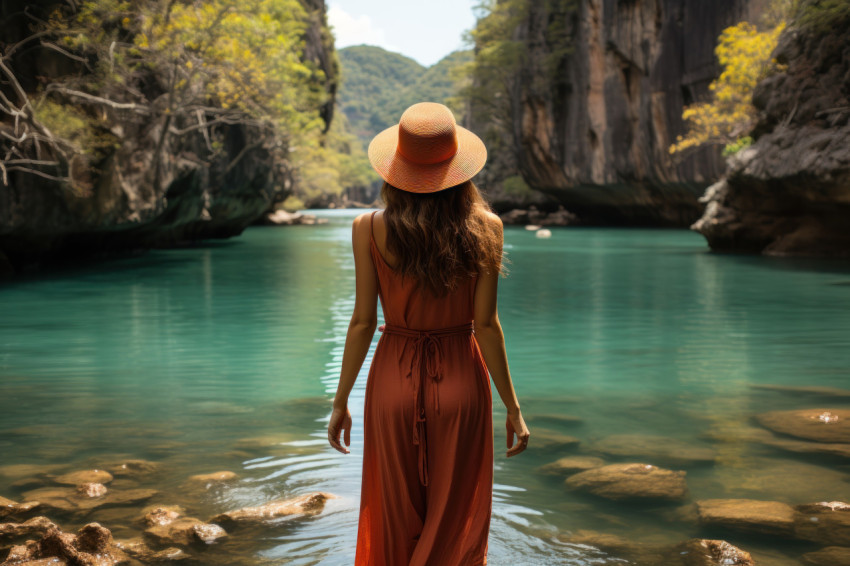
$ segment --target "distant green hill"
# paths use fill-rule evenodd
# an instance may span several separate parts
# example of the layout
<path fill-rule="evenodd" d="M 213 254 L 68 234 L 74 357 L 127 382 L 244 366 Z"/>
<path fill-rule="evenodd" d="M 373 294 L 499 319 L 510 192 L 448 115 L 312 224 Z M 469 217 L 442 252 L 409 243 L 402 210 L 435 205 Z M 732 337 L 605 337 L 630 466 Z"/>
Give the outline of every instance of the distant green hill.
<path fill-rule="evenodd" d="M 380 131 L 396 123 L 405 109 L 412 104 L 425 101 L 447 103 L 457 94 L 460 83 L 453 70 L 471 60 L 471 51 L 454 52 L 431 67 L 424 67 L 414 60 L 400 54 L 387 51 L 379 47 L 362 45 L 345 48 L 338 51 L 341 70 L 341 86 L 338 92 L 338 105 L 349 121 L 352 132 L 366 144 Z M 461 117 L 455 109 L 456 118 Z"/>

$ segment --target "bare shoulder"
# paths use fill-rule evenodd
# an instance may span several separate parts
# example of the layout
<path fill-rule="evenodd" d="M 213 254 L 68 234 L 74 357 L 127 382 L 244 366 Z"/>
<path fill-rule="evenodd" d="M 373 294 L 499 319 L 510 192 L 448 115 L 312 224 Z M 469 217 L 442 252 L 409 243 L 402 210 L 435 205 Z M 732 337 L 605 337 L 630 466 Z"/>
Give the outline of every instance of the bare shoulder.
<path fill-rule="evenodd" d="M 362 226 L 367 226 L 369 221 L 368 218 L 371 214 L 371 212 L 364 212 L 355 217 L 353 221 L 353 229 L 359 231 Z"/>
<path fill-rule="evenodd" d="M 498 215 L 493 212 L 489 211 L 485 211 L 485 216 L 492 227 L 497 230 L 501 232 L 503 228 L 503 221 Z"/>

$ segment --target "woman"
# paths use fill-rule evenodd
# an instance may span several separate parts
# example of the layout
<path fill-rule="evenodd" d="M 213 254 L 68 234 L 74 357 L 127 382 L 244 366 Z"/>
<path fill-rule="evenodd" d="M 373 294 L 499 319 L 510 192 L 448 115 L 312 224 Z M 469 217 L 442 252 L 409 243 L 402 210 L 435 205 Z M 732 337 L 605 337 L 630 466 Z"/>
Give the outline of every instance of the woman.
<path fill-rule="evenodd" d="M 498 276 L 502 273 L 502 222 L 489 209 L 471 179 L 486 162 L 486 149 L 477 135 L 457 125 L 449 108 L 436 103 L 419 103 L 405 110 L 399 124 L 376 135 L 369 147 L 370 162 L 385 181 L 381 193 L 387 209 L 358 216 L 352 225 L 357 297 L 345 345 L 340 380 L 328 428 L 329 442 L 338 452 L 350 453 L 340 442 L 340 432 L 349 447 L 352 422 L 346 402 L 375 332 L 377 299 L 380 295 L 385 320 L 366 383 L 364 419 L 364 459 L 355 566 L 478 566 L 487 564 L 487 545 L 492 503 L 493 465 L 492 401 L 488 370 L 507 409 L 507 457 L 524 451 L 530 438 L 511 381 L 496 305 Z"/>

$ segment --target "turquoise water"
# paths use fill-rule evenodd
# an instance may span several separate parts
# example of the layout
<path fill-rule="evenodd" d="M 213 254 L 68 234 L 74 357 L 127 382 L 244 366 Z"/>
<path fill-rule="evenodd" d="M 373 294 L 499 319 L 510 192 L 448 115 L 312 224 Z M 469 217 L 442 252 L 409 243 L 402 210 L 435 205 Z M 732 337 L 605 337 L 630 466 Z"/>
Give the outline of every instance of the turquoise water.
<path fill-rule="evenodd" d="M 50 473 L 107 465 L 123 458 L 144 458 L 162 467 L 155 479 L 118 485 L 152 487 L 161 492 L 149 502 L 179 503 L 202 519 L 223 511 L 316 490 L 335 494 L 321 514 L 262 530 L 241 529 L 199 562 L 206 564 L 353 564 L 360 482 L 363 395 L 371 350 L 349 401 L 354 421 L 351 454 L 341 455 L 326 444 L 326 421 L 337 382 L 354 293 L 349 221 L 358 211 L 324 211 L 328 225 L 249 229 L 237 239 L 184 249 L 159 251 L 22 280 L 0 287 L 0 496 L 19 499 L 41 480 L 10 465 L 29 464 Z M 522 228 L 508 227 L 505 236 L 511 274 L 500 282 L 499 306 L 513 379 L 532 437 L 530 450 L 515 458 L 505 459 L 504 411 L 495 389 L 496 473 L 489 564 L 602 564 L 604 553 L 566 541 L 580 530 L 593 530 L 637 540 L 677 541 L 707 534 L 692 522 L 679 520 L 676 506 L 615 503 L 566 490 L 562 477 L 544 474 L 539 467 L 569 454 L 599 454 L 607 461 L 655 462 L 652 455 L 617 456 L 598 452 L 593 446 L 608 435 L 646 435 L 650 445 L 661 437 L 717 451 L 714 465 L 687 463 L 668 467 L 687 470 L 688 503 L 708 497 L 744 497 L 800 503 L 850 498 L 848 462 L 778 451 L 747 439 L 754 414 L 771 409 L 848 406 L 844 399 L 753 387 L 760 385 L 849 387 L 850 375 L 850 264 L 838 262 L 709 254 L 701 236 L 685 230 L 566 228 L 543 240 Z M 139 505 L 56 518 L 67 529 L 98 519 L 119 538 L 139 535 Z M 777 564 L 805 549 L 784 542 L 727 535 L 727 539 Z M 207 489 L 187 487 L 187 476 L 221 470 L 238 472 L 240 481 Z M 579 446 L 533 445 L 549 433 L 578 437 Z"/>

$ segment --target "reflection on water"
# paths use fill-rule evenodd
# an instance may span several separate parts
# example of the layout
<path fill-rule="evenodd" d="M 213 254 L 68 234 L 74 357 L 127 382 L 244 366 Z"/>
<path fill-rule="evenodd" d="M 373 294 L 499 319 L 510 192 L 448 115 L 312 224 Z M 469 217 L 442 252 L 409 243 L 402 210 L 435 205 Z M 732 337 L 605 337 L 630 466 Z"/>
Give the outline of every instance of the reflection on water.
<path fill-rule="evenodd" d="M 490 564 L 615 564 L 632 550 L 594 548 L 599 535 L 670 545 L 692 537 L 718 536 L 745 548 L 768 564 L 790 564 L 815 546 L 704 529 L 695 520 L 692 502 L 708 498 L 751 498 L 796 503 L 850 499 L 850 460 L 836 455 L 800 453 L 767 442 L 753 416 L 768 410 L 848 406 L 850 398 L 832 390 L 801 392 L 776 386 L 850 387 L 850 267 L 843 263 L 713 255 L 695 233 L 668 230 L 556 229 L 548 240 L 523 230 L 509 227 L 505 233 L 512 274 L 500 283 L 500 318 L 505 330 L 512 375 L 533 437 L 527 453 L 505 459 L 505 414 L 494 388 L 495 477 Z M 350 236 L 351 211 L 334 211 L 328 225 L 253 229 L 225 244 L 152 253 L 0 287 L 0 496 L 21 500 L 31 490 L 53 485 L 48 475 L 138 458 L 157 464 L 156 474 L 113 480 L 111 491 L 153 487 L 160 493 L 143 503 L 55 515 L 66 531 L 97 519 L 122 539 L 140 535 L 140 508 L 151 503 L 181 504 L 191 516 L 206 519 L 221 512 L 314 491 L 335 494 L 319 515 L 281 520 L 262 529 L 242 527 L 197 559 L 200 564 L 353 564 L 361 469 L 363 393 L 374 342 L 349 401 L 353 420 L 351 453 L 344 456 L 327 446 L 326 425 L 338 379 L 346 331 L 354 300 Z M 599 457 L 605 463 L 636 461 L 686 471 L 688 496 L 675 502 L 617 502 L 566 488 L 563 474 L 547 474 L 541 467 L 570 455 Z M 208 486 L 189 483 L 188 476 L 224 470 L 238 473 L 238 481 Z"/>

